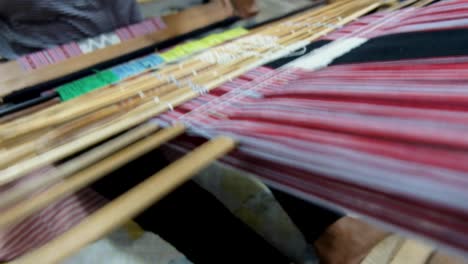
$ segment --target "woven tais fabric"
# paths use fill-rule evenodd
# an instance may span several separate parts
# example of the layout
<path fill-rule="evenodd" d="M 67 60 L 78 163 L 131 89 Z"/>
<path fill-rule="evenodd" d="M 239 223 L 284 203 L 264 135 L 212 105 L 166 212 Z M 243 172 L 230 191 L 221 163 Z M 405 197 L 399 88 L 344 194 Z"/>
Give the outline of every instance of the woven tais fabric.
<path fill-rule="evenodd" d="M 305 56 L 278 70 L 259 68 L 219 87 L 210 94 L 204 95 L 159 117 L 164 125 L 176 120 L 191 126 L 193 134 L 206 138 L 222 134 L 231 136 L 240 143 L 237 151 L 224 158 L 224 163 L 260 176 L 268 184 L 296 196 L 334 208 L 349 210 L 411 233 L 419 235 L 468 253 L 468 208 L 464 202 L 468 199 L 465 189 L 468 185 L 468 143 L 466 139 L 468 114 L 466 85 L 468 66 L 468 50 L 463 46 L 467 24 L 463 24 L 463 14 L 451 7 L 466 4 L 464 0 L 442 2 L 429 8 L 411 9 L 412 14 L 405 19 L 414 30 L 409 31 L 403 22 L 393 27 L 377 27 L 372 23 L 351 30 L 330 45 L 312 51 L 304 50 Z M 348 38 L 365 39 L 345 54 L 332 52 Z M 204 140 L 196 137 L 185 137 L 178 140 L 178 148 L 190 150 Z M 438 20 L 436 25 L 445 25 L 445 21 L 458 22 L 459 27 L 421 27 L 428 21 Z M 333 58 L 332 66 L 324 68 L 313 67 L 316 58 Z M 270 65 L 277 68 L 288 59 L 284 60 Z M 371 30 L 380 28 L 375 36 Z M 444 16 L 434 16 L 445 10 Z M 321 40 L 319 47 L 327 40 Z"/>
<path fill-rule="evenodd" d="M 239 150 L 222 160 L 226 163 L 261 176 L 266 182 L 281 189 L 312 201 L 325 202 L 369 216 L 462 250 L 468 250 L 465 242 L 468 238 L 467 213 L 465 188 L 468 184 L 466 125 L 467 115 L 466 77 L 467 57 L 438 60 L 407 61 L 381 64 L 354 65 L 330 67 L 318 72 L 305 72 L 301 70 L 273 71 L 258 69 L 250 75 L 263 73 L 263 80 L 254 84 L 238 79 L 217 89 L 217 93 L 203 96 L 160 117 L 164 122 L 175 120 L 185 122 L 192 127 L 194 133 L 208 137 L 220 134 L 229 135 L 240 141 Z M 196 146 L 196 138 L 179 139 L 179 146 L 188 150 Z"/>
<path fill-rule="evenodd" d="M 90 53 L 103 48 L 121 43 L 128 40 L 164 29 L 166 26 L 160 17 L 154 17 L 141 22 L 117 29 L 115 31 L 102 34 L 94 37 L 71 42 L 61 45 L 22 56 L 16 60 L 21 64 L 21 65 L 24 70 L 28 71 L 40 68 L 48 65 L 55 64 L 68 59 L 74 57 L 84 54 Z"/>
<path fill-rule="evenodd" d="M 96 193 L 88 189 L 85 189 L 75 194 L 69 196 L 48 206 L 48 207 L 16 224 L 10 227 L 4 229 L 0 229 L 0 261 L 9 261 L 33 249 L 43 245 L 54 238 L 65 232 L 80 222 L 96 210 L 103 206 L 107 201 Z"/>
<path fill-rule="evenodd" d="M 0 55 L 10 59 L 15 59 L 18 55 L 29 53 L 56 45 L 66 43 L 72 40 L 77 40 L 98 35 L 105 32 L 109 32 L 117 28 L 142 21 L 142 16 L 135 1 L 131 0 L 117 0 L 113 1 L 109 0 L 68 0 L 64 1 L 52 0 L 19 0 L 17 1 L 0 1 Z"/>

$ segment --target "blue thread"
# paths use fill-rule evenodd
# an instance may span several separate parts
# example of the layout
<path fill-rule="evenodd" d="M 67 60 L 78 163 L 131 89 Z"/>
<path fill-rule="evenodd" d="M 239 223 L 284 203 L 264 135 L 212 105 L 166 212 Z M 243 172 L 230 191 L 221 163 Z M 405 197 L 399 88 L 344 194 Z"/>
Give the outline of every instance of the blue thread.
<path fill-rule="evenodd" d="M 154 54 L 147 56 L 114 67 L 110 70 L 118 76 L 120 80 L 123 80 L 135 76 L 144 72 L 148 70 L 153 69 L 164 62 L 164 61 L 159 55 Z"/>

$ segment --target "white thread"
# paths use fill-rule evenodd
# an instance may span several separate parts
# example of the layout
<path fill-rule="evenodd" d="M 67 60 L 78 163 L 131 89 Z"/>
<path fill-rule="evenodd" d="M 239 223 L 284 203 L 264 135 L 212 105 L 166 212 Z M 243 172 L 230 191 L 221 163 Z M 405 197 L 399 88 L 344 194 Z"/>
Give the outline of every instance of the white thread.
<path fill-rule="evenodd" d="M 283 57 L 286 57 L 284 58 L 289 57 L 293 57 L 300 56 L 304 55 L 307 51 L 307 47 L 304 47 L 300 48 L 300 49 L 293 52 Z"/>
<path fill-rule="evenodd" d="M 209 93 L 210 90 L 206 87 L 204 87 L 202 88 L 204 93 L 206 94 Z"/>
<path fill-rule="evenodd" d="M 197 91 L 197 85 L 190 81 L 188 81 L 187 80 L 186 85 L 190 87 L 189 88 L 193 90 L 193 91 Z"/>
<path fill-rule="evenodd" d="M 150 123 L 158 125 L 161 127 L 168 127 L 172 124 L 168 121 L 166 121 L 159 118 L 155 118 L 148 121 L 148 123 Z"/>
<path fill-rule="evenodd" d="M 168 102 L 169 103 L 166 103 L 169 108 L 170 111 L 174 111 L 174 108 L 172 104 Z"/>
<path fill-rule="evenodd" d="M 193 68 L 192 73 L 195 77 L 196 76 L 198 75 L 196 70 L 194 69 Z"/>
<path fill-rule="evenodd" d="M 400 14 L 395 16 L 385 17 L 373 24 L 369 27 L 352 34 L 350 36 L 346 36 L 336 40 L 331 43 L 324 46 L 320 48 L 316 49 L 308 55 L 300 58 L 287 65 L 289 66 L 301 68 L 309 70 L 317 70 L 323 68 L 327 66 L 334 60 L 339 57 L 364 44 L 369 39 L 362 37 L 358 37 L 376 30 L 382 25 L 399 17 Z M 400 13 L 405 13 L 405 11 Z"/>
<path fill-rule="evenodd" d="M 320 48 L 316 49 L 308 55 L 301 58 L 289 64 L 289 66 L 301 68 L 309 70 L 317 70 L 327 66 L 335 59 L 347 53 L 351 50 L 361 45 L 367 41 L 367 39 L 354 37 L 341 40 L 336 40 L 331 43 Z"/>
<path fill-rule="evenodd" d="M 161 80 L 162 80 L 162 75 L 156 72 L 154 72 L 153 75 L 156 79 Z"/>
<path fill-rule="evenodd" d="M 142 99 L 146 97 L 143 91 L 139 91 L 138 93 L 140 97 L 141 99 L 142 97 Z"/>
<path fill-rule="evenodd" d="M 254 84 L 250 83 L 244 84 L 213 100 L 206 104 L 202 105 L 191 111 L 177 118 L 182 121 L 190 123 L 190 119 L 187 119 L 188 116 L 193 115 L 201 114 L 205 113 L 210 112 L 216 113 L 216 110 L 224 106 L 229 104 L 236 99 L 245 96 L 249 96 L 262 97 L 261 93 L 256 92 L 255 89 L 260 89 L 266 86 L 270 86 L 270 83 L 285 75 L 286 75 L 290 72 L 290 68 L 283 68 L 282 70 L 269 72 L 258 79 L 256 79 Z"/>
<path fill-rule="evenodd" d="M 259 49 L 272 49 L 281 47 L 278 43 L 278 38 L 274 36 L 262 35 L 254 35 L 249 37 L 243 38 L 228 44 L 215 48 L 205 51 L 194 58 L 211 63 L 225 64 L 230 63 L 236 60 L 252 57 L 261 57 L 264 55 L 254 50 Z"/>
<path fill-rule="evenodd" d="M 199 94 L 199 95 L 203 95 L 207 93 L 207 91 L 202 89 L 197 91 Z"/>
<path fill-rule="evenodd" d="M 161 103 L 160 102 L 159 96 L 158 98 L 157 96 L 153 98 L 153 101 L 157 104 Z"/>

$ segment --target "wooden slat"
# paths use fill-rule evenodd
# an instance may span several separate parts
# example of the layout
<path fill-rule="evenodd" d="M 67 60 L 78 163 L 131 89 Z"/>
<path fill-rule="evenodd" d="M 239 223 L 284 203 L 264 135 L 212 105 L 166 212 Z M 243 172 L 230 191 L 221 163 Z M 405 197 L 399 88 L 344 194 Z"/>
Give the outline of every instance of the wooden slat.
<path fill-rule="evenodd" d="M 183 133 L 186 128 L 182 125 L 174 125 L 176 126 L 164 129 L 134 144 L 111 155 L 97 163 L 83 169 L 74 175 L 64 179 L 63 182 L 52 187 L 45 192 L 36 195 L 34 199 L 26 199 L 7 210 L 2 212 L 0 216 L 0 228 L 4 228 L 20 221 L 44 208 L 50 204 L 85 187 L 131 161 L 143 155 Z M 59 167 L 56 173 L 60 174 L 63 168 Z M 56 177 L 53 174 L 48 177 Z"/>
<path fill-rule="evenodd" d="M 149 178 L 143 182 L 111 202 L 87 218 L 78 225 L 49 243 L 38 249 L 11 263 L 22 264 L 51 263 L 59 263 L 85 246 L 103 237 L 137 215 L 172 191 L 215 160 L 221 157 L 233 149 L 235 144 L 232 139 L 224 137 L 221 137 L 211 140 Z"/>
<path fill-rule="evenodd" d="M 52 171 L 38 177 L 33 178 L 22 184 L 17 185 L 14 189 L 7 192 L 0 193 L 0 208 L 6 208 L 15 204 L 26 198 L 38 190 L 43 189 L 52 185 L 75 173 L 76 173 L 92 165 L 139 140 L 155 132 L 160 127 L 153 122 L 149 122 L 130 130 L 123 134 L 90 150 L 83 154 L 64 163 L 57 167 Z"/>

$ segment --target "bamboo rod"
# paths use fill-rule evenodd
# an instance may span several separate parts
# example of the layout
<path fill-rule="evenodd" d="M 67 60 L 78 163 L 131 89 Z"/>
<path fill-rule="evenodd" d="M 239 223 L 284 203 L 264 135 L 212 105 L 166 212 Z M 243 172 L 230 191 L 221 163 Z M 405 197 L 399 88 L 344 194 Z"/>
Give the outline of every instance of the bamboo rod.
<path fill-rule="evenodd" d="M 18 222 L 44 208 L 48 205 L 89 185 L 131 161 L 153 150 L 162 144 L 180 135 L 185 131 L 185 126 L 178 124 L 162 130 L 121 150 L 88 167 L 79 165 L 74 166 L 85 168 L 80 171 L 48 189 L 48 190 L 37 195 L 32 199 L 25 200 L 8 209 L 0 215 L 0 228 L 6 227 Z M 62 170 L 59 166 L 58 173 Z"/>
<path fill-rule="evenodd" d="M 220 137 L 211 140 L 162 170 L 108 204 L 87 218 L 79 224 L 67 232 L 40 248 L 12 262 L 17 264 L 42 263 L 58 263 L 76 252 L 83 247 L 101 238 L 131 219 L 162 198 L 208 165 L 234 148 L 235 144 L 231 138 Z"/>
<path fill-rule="evenodd" d="M 399 10 L 406 7 L 410 6 L 415 3 L 419 1 L 420 0 L 407 0 L 402 2 L 401 2 L 396 5 L 392 6 L 387 9 L 387 11 L 394 11 Z"/>
<path fill-rule="evenodd" d="M 30 159 L 21 161 L 1 171 L 0 172 L 0 185 L 11 182 L 27 174 L 46 165 L 62 159 L 77 152 L 100 142 L 115 135 L 141 123 L 152 117 L 154 115 L 145 115 L 144 118 L 138 116 L 132 120 L 121 120 L 101 129 L 85 135 L 73 141 L 64 144 L 48 152 L 42 153 Z M 168 109 L 168 105 L 158 105 L 154 104 L 155 108 L 159 114 Z"/>
<path fill-rule="evenodd" d="M 14 204 L 30 195 L 36 191 L 48 187 L 69 176 L 103 159 L 117 151 L 154 132 L 159 128 L 155 123 L 146 123 L 94 148 L 91 150 L 59 166 L 53 171 L 39 177 L 29 180 L 25 183 L 15 187 L 13 190 L 0 194 L 0 209 L 5 208 Z"/>
<path fill-rule="evenodd" d="M 423 7 L 429 5 L 435 1 L 436 0 L 420 0 L 411 6 L 416 7 Z"/>
<path fill-rule="evenodd" d="M 56 98 L 51 100 L 25 109 L 5 116 L 0 118 L 0 124 L 2 124 L 22 117 L 26 116 L 44 109 L 56 104 L 60 104 L 60 99 Z"/>

